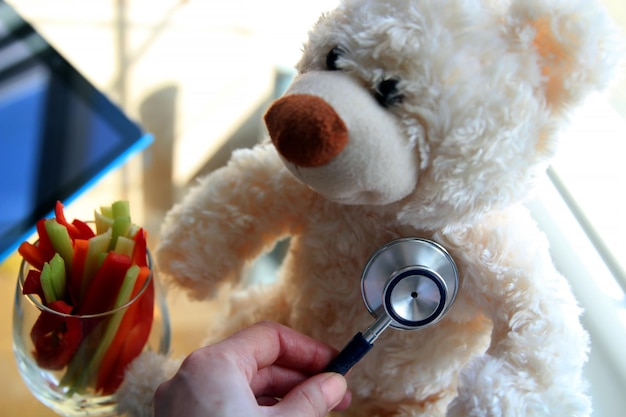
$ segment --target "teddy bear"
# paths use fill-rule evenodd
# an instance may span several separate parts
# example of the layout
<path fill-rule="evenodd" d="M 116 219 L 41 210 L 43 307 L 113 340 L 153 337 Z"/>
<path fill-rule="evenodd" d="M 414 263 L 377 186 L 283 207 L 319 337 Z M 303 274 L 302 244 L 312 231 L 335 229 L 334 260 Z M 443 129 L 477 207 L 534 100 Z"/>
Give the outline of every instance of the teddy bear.
<path fill-rule="evenodd" d="M 269 139 L 250 149 L 236 149 L 227 165 L 203 177 L 165 217 L 156 254 L 161 276 L 196 300 L 222 300 L 220 311 L 207 333 L 209 342 L 220 340 L 241 328 L 262 320 L 277 321 L 340 349 L 356 331 L 367 327 L 373 319 L 361 300 L 361 270 L 378 247 L 399 238 L 414 237 L 431 240 L 445 248 L 456 264 L 460 284 L 453 306 L 438 323 L 416 331 L 388 329 L 347 376 L 353 403 L 341 416 L 589 416 L 592 409 L 582 373 L 590 341 L 580 322 L 581 311 L 564 277 L 553 267 L 546 238 L 523 205 L 557 150 L 559 128 L 567 122 L 570 111 L 590 93 L 606 87 L 618 65 L 615 27 L 595 0 L 342 0 L 335 9 L 322 15 L 310 31 L 294 79 L 284 95 L 271 104 L 264 117 Z M 162 371 L 170 359 L 150 357 L 137 360 L 127 373 L 127 408 L 133 401 L 149 409 L 149 398 L 141 403 L 138 392 L 148 393 L 176 367 Z M 288 249 L 275 279 L 261 284 L 242 283 L 248 266 L 288 237 Z"/>

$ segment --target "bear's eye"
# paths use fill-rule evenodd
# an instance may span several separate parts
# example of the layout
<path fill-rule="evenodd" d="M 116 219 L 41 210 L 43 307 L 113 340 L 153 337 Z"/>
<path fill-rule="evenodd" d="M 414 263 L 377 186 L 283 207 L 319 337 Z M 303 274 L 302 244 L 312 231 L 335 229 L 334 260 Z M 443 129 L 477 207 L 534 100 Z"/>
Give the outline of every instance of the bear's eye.
<path fill-rule="evenodd" d="M 334 71 L 339 70 L 339 67 L 337 65 L 337 61 L 339 57 L 343 54 L 343 50 L 342 49 L 338 47 L 333 47 L 328 53 L 326 57 L 326 66 L 327 70 Z"/>
<path fill-rule="evenodd" d="M 379 104 L 380 104 L 384 107 L 389 107 L 400 103 L 404 100 L 404 95 L 399 92 L 397 86 L 399 81 L 395 79 L 386 79 L 381 81 L 376 85 L 375 90 L 375 97 Z"/>

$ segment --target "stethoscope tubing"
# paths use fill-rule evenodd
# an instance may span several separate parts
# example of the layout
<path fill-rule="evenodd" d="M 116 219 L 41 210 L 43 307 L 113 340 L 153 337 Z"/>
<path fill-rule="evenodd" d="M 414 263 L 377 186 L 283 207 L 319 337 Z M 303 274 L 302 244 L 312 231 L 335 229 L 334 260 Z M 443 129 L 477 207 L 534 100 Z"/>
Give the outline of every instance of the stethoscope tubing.
<path fill-rule="evenodd" d="M 392 322 L 391 318 L 383 314 L 363 333 L 358 332 L 351 340 L 327 366 L 323 372 L 335 372 L 344 375 L 372 349 L 374 342 L 378 337 Z"/>
<path fill-rule="evenodd" d="M 329 364 L 322 372 L 334 372 L 342 375 L 346 375 L 348 371 L 366 355 L 373 348 L 373 344 L 367 341 L 361 332 L 358 332 L 352 339 Z"/>

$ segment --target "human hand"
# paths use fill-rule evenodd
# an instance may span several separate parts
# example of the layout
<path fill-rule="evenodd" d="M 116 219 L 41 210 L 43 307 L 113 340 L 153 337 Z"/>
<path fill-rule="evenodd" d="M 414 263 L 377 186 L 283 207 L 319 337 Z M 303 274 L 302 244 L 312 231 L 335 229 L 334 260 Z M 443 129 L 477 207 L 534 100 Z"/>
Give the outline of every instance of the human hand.
<path fill-rule="evenodd" d="M 219 343 L 198 349 L 187 357 L 174 377 L 160 385 L 154 396 L 155 417 L 183 416 L 256 417 L 265 416 L 322 417 L 332 410 L 346 408 L 350 402 L 350 397 L 344 377 L 334 373 L 319 373 L 338 352 L 332 347 L 303 335 L 290 328 L 271 322 L 263 322 L 247 328 Z"/>

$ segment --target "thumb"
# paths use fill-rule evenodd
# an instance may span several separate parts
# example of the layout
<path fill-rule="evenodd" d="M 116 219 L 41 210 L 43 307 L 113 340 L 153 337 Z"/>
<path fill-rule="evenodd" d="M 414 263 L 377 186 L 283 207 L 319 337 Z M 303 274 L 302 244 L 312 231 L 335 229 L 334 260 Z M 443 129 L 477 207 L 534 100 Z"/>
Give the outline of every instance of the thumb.
<path fill-rule="evenodd" d="M 347 391 L 347 384 L 345 379 L 342 375 L 335 373 L 323 373 L 312 377 L 297 386 L 283 398 L 284 399 L 274 406 L 278 414 L 296 417 L 324 417 L 340 403 L 344 397 Z"/>

